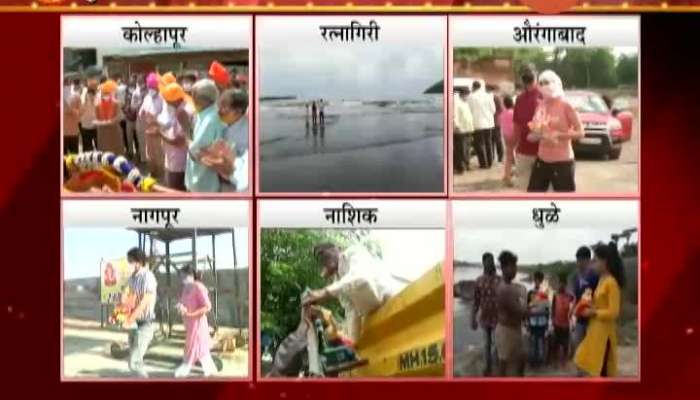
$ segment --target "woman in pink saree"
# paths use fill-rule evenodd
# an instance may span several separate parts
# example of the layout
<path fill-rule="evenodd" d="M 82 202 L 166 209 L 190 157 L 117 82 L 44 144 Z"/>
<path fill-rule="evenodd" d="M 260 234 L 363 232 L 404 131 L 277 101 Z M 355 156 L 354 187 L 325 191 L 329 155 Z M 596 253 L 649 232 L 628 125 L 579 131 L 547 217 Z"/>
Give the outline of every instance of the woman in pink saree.
<path fill-rule="evenodd" d="M 217 370 L 210 352 L 211 343 L 207 318 L 207 313 L 212 309 L 206 286 L 201 281 L 201 273 L 195 271 L 191 266 L 187 265 L 181 271 L 183 279 L 183 287 L 180 301 L 176 306 L 182 317 L 186 332 L 186 337 L 183 360 L 182 364 L 175 371 L 175 378 L 183 378 L 188 376 L 194 364 L 199 360 L 205 376 L 212 376 Z"/>

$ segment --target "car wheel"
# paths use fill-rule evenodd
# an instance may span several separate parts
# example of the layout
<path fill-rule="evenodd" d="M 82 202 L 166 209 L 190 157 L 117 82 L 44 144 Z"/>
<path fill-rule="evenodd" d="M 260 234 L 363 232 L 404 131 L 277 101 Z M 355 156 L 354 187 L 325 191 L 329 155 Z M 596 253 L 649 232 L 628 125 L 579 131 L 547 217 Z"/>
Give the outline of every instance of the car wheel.
<path fill-rule="evenodd" d="M 609 159 L 612 160 L 616 160 L 620 158 L 622 148 L 620 147 L 618 148 L 614 148 L 610 150 L 609 155 Z"/>

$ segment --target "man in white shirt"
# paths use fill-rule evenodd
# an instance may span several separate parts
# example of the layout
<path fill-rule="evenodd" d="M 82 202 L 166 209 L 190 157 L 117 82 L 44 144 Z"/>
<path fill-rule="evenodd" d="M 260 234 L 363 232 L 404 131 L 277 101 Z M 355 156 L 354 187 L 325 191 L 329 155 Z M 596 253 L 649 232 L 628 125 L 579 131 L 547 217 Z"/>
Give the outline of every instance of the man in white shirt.
<path fill-rule="evenodd" d="M 63 144 L 64 154 L 74 154 L 79 153 L 79 147 L 80 131 L 79 127 L 81 103 L 80 94 L 80 80 L 78 76 L 73 74 L 67 74 L 64 79 L 63 98 Z"/>
<path fill-rule="evenodd" d="M 121 129 L 123 142 L 125 148 L 130 149 L 129 147 L 130 143 L 127 137 L 127 124 L 125 116 L 123 112 L 126 104 L 127 92 L 128 88 L 126 82 L 121 74 L 116 74 L 115 77 L 117 84 L 116 98 L 119 105 L 120 112 L 118 117 L 119 121 L 119 125 Z"/>
<path fill-rule="evenodd" d="M 314 246 L 314 254 L 321 266 L 321 275 L 332 282 L 323 289 L 311 291 L 302 301 L 304 306 L 319 304 L 334 298 L 338 299 L 345 311 L 345 321 L 343 330 L 354 343 L 360 337 L 362 319 L 373 312 L 401 290 L 400 284 L 391 277 L 384 269 L 379 260 L 372 256 L 364 247 L 359 245 L 344 249 L 332 243 L 324 243 Z M 309 355 L 309 369 L 312 374 L 320 373 L 320 364 L 318 360 L 317 339 L 312 325 L 309 329 L 307 348 Z"/>
<path fill-rule="evenodd" d="M 145 143 L 139 142 L 137 127 L 137 117 L 140 110 L 145 92 L 145 82 L 143 76 L 131 75 L 127 89 L 123 111 L 126 122 L 127 157 L 135 161 L 145 161 Z"/>
<path fill-rule="evenodd" d="M 473 119 L 470 108 L 465 99 L 469 94 L 469 88 L 458 88 L 454 95 L 454 126 L 453 137 L 454 145 L 453 166 L 455 174 L 461 174 L 466 170 L 470 170 L 470 157 L 472 137 L 474 133 L 474 128 Z"/>
<path fill-rule="evenodd" d="M 147 93 L 144 95 L 140 110 L 137 116 L 137 134 L 140 147 L 143 144 L 145 148 L 145 160 L 141 161 L 147 161 L 149 171 L 151 175 L 159 179 L 163 177 L 164 161 L 164 156 L 161 137 L 159 133 L 160 129 L 158 125 L 157 118 L 164 108 L 164 102 L 158 90 L 159 80 L 155 73 L 150 73 L 146 80 Z"/>
<path fill-rule="evenodd" d="M 80 99 L 80 133 L 83 152 L 96 150 L 97 144 L 96 110 L 97 98 L 98 78 L 94 76 L 87 78 L 86 87 L 82 92 Z"/>
<path fill-rule="evenodd" d="M 472 92 L 467 99 L 473 117 L 474 125 L 475 147 L 476 147 L 480 168 L 490 168 L 493 163 L 493 153 L 491 139 L 493 130 L 495 126 L 494 117 L 496 110 L 493 96 L 486 92 L 479 81 L 475 80 L 472 85 Z"/>

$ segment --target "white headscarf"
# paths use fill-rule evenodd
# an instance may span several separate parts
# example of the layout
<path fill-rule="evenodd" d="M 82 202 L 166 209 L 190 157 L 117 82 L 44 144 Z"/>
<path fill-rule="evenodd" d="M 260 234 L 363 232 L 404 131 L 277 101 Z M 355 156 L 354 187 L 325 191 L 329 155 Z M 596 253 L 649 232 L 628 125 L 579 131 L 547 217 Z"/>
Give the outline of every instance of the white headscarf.
<path fill-rule="evenodd" d="M 540 89 L 543 94 L 547 94 L 548 90 L 552 98 L 560 98 L 564 96 L 564 91 L 562 82 L 560 78 L 554 71 L 550 70 L 544 70 L 539 76 L 539 82 L 544 80 L 548 82 L 547 86 L 540 85 Z"/>

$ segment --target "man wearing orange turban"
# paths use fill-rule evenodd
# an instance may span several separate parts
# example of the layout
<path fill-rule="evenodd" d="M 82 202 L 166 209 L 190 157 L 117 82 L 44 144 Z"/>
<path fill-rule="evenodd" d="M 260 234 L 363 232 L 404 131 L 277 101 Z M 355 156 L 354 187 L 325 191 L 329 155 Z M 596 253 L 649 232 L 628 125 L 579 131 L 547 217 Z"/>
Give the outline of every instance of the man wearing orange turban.
<path fill-rule="evenodd" d="M 171 72 L 166 72 L 161 78 L 162 83 L 165 85 L 176 82 L 176 78 L 174 74 Z"/>
<path fill-rule="evenodd" d="M 229 72 L 226 67 L 217 61 L 213 61 L 209 69 L 209 75 L 211 79 L 215 82 L 220 92 L 231 86 L 231 76 Z"/>
<path fill-rule="evenodd" d="M 162 88 L 160 94 L 166 105 L 158 116 L 158 123 L 163 144 L 165 176 L 165 185 L 172 189 L 185 191 L 185 173 L 187 158 L 187 139 L 190 135 L 192 120 L 195 110 L 190 102 L 186 101 L 187 96 L 183 88 L 177 82 L 171 82 Z"/>
<path fill-rule="evenodd" d="M 163 89 L 169 84 L 177 82 L 176 76 L 171 72 L 168 72 L 161 76 L 160 77 L 158 86 L 158 90 L 162 93 Z"/>
<path fill-rule="evenodd" d="M 118 86 L 114 80 L 107 80 L 99 86 L 100 97 L 97 101 L 95 110 L 97 131 L 97 146 L 98 150 L 110 152 L 121 155 L 125 154 L 125 150 L 120 127 L 118 123 L 120 114 L 119 104 L 116 99 L 116 93 Z"/>

